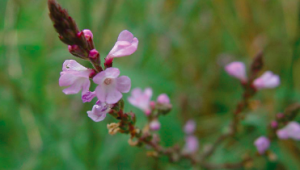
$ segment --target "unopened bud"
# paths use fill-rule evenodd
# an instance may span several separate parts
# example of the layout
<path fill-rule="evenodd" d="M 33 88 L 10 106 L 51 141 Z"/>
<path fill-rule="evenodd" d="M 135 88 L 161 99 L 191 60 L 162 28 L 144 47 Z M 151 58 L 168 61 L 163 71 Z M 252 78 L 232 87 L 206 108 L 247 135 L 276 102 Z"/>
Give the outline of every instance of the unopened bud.
<path fill-rule="evenodd" d="M 93 35 L 91 31 L 89 29 L 85 29 L 82 31 L 86 39 L 89 40 L 90 38 L 93 39 Z"/>
<path fill-rule="evenodd" d="M 160 122 L 159 121 L 155 119 L 156 120 L 151 121 L 149 125 L 149 126 L 152 131 L 156 131 L 160 129 Z"/>
<path fill-rule="evenodd" d="M 89 58 L 94 59 L 98 58 L 99 56 L 99 52 L 95 49 L 94 49 L 90 51 L 89 54 Z"/>
<path fill-rule="evenodd" d="M 277 121 L 272 121 L 271 123 L 271 127 L 274 129 L 278 127 L 278 125 Z"/>

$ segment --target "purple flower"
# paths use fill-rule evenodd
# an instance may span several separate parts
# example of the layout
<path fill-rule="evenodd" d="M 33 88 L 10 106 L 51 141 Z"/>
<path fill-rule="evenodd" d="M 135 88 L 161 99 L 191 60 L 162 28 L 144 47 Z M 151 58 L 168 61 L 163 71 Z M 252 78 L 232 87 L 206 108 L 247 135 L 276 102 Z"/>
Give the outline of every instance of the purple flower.
<path fill-rule="evenodd" d="M 160 94 L 157 99 L 157 102 L 161 104 L 170 104 L 170 100 L 168 96 L 165 94 Z"/>
<path fill-rule="evenodd" d="M 95 92 L 91 92 L 89 91 L 87 92 L 82 95 L 82 99 L 83 103 L 90 102 L 95 96 L 96 98 L 96 93 Z"/>
<path fill-rule="evenodd" d="M 66 94 L 75 94 L 82 90 L 82 95 L 89 91 L 90 83 L 89 76 L 94 73 L 94 70 L 90 69 L 88 69 L 85 67 L 81 65 L 74 60 L 66 60 L 63 64 L 62 72 L 60 73 L 59 84 L 61 86 L 70 86 L 62 91 Z"/>
<path fill-rule="evenodd" d="M 293 122 L 288 123 L 284 128 L 277 130 L 277 134 L 278 138 L 282 139 L 286 139 L 291 138 L 295 140 L 300 140 L 300 124 L 297 122 L 293 121 Z"/>
<path fill-rule="evenodd" d="M 259 137 L 259 138 L 255 140 L 254 144 L 256 147 L 259 153 L 260 155 L 261 153 L 261 155 L 265 153 L 265 151 L 269 148 L 270 144 L 270 142 L 268 138 L 264 136 L 263 136 Z"/>
<path fill-rule="evenodd" d="M 189 137 L 188 135 L 185 139 L 185 145 L 183 151 L 186 153 L 193 153 L 197 152 L 197 151 L 199 147 L 199 142 L 197 138 L 195 136 L 191 135 Z"/>
<path fill-rule="evenodd" d="M 225 67 L 225 71 L 230 75 L 238 79 L 243 82 L 246 82 L 247 80 L 246 74 L 245 67 L 244 63 L 240 62 L 233 62 L 229 64 Z"/>
<path fill-rule="evenodd" d="M 184 132 L 189 135 L 193 134 L 196 128 L 196 124 L 194 120 L 191 120 L 187 121 L 187 122 L 184 127 Z"/>
<path fill-rule="evenodd" d="M 128 99 L 129 103 L 130 103 L 134 106 L 142 110 L 148 115 L 151 113 L 150 105 L 150 101 L 152 96 L 152 89 L 150 88 L 146 88 L 144 92 L 139 88 L 136 88 L 132 90 L 131 95 Z"/>
<path fill-rule="evenodd" d="M 149 126 L 152 131 L 156 131 L 160 129 L 160 122 L 156 119 L 154 120 L 152 120 L 149 125 Z"/>
<path fill-rule="evenodd" d="M 126 76 L 122 76 L 118 77 L 120 74 L 120 72 L 118 68 L 107 68 L 106 70 L 102 71 L 96 75 L 93 79 L 94 82 L 98 85 L 95 91 L 97 96 L 100 101 L 109 104 L 113 104 L 118 102 L 122 97 L 122 93 L 128 93 L 131 87 L 131 82 L 130 78 Z"/>
<path fill-rule="evenodd" d="M 110 105 L 104 103 L 99 101 L 97 101 L 97 102 L 93 107 L 91 111 L 87 111 L 88 117 L 90 117 L 93 121 L 98 122 L 104 120 L 107 114 L 110 110 Z"/>
<path fill-rule="evenodd" d="M 134 37 L 132 33 L 126 30 L 123 30 L 119 35 L 117 41 L 114 46 L 109 53 L 106 59 L 107 60 L 112 60 L 113 58 L 127 56 L 132 54 L 137 50 L 138 44 L 138 39 L 135 37 Z"/>
<path fill-rule="evenodd" d="M 254 80 L 253 84 L 256 89 L 273 88 L 277 87 L 280 83 L 280 79 L 278 75 L 273 74 L 271 71 L 268 71 L 263 74 L 263 75 L 258 78 Z"/>

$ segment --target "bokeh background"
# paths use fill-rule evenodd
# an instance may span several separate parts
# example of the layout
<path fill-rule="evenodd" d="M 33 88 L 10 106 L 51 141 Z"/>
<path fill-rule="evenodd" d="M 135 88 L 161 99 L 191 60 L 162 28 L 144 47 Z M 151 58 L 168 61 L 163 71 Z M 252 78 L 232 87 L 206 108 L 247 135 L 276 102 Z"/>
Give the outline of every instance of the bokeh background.
<path fill-rule="evenodd" d="M 114 61 L 115 66 L 120 68 L 121 74 L 129 76 L 132 81 L 132 87 L 151 87 L 154 92 L 153 101 L 161 93 L 166 93 L 170 96 L 174 109 L 169 115 L 160 118 L 162 127 L 159 133 L 162 137 L 162 145 L 171 146 L 176 143 L 184 145 L 182 127 L 189 118 L 197 121 L 197 135 L 201 143 L 200 151 L 217 138 L 220 133 L 226 131 L 234 108 L 241 96 L 242 89 L 237 80 L 227 75 L 223 68 L 226 63 L 237 60 L 245 62 L 248 66 L 257 52 L 263 49 L 265 56 L 265 69 L 280 75 L 282 84 L 277 89 L 264 90 L 255 96 L 252 110 L 248 110 L 241 132 L 234 142 L 219 147 L 216 152 L 209 160 L 215 163 L 239 161 L 245 154 L 255 155 L 255 148 L 252 143 L 256 138 L 267 133 L 266 124 L 291 103 L 300 102 L 300 57 L 300 0 L 294 0 L 161 0 L 142 1 L 137 0 L 58 0 L 77 22 L 80 29 L 89 29 L 93 31 L 95 44 L 103 59 L 113 46 L 119 33 L 125 29 L 131 31 L 139 40 L 139 47 L 136 53 L 128 57 L 119 58 Z M 79 169 L 101 169 L 140 170 L 163 169 L 171 170 L 180 169 L 192 169 L 189 163 L 184 161 L 173 165 L 164 157 L 156 159 L 146 157 L 146 148 L 135 148 L 128 145 L 128 136 L 119 134 L 114 136 L 108 135 L 106 124 L 115 121 L 110 117 L 97 124 L 87 117 L 86 111 L 91 109 L 94 102 L 82 104 L 80 94 L 67 96 L 62 93 L 62 88 L 58 84 L 62 63 L 67 59 L 74 59 L 88 67 L 92 66 L 88 63 L 77 59 L 68 53 L 67 46 L 60 42 L 49 18 L 46 0 L 0 0 L 0 169 L 18 169 L 22 170 L 43 169 Z M 266 169 L 291 170 L 300 169 L 300 143 L 288 140 L 271 143 L 271 150 L 276 156 L 276 162 L 266 157 L 258 157 L 248 169 Z M 138 126 L 142 126 L 147 121 L 143 113 L 126 102 L 125 110 L 137 112 Z"/>

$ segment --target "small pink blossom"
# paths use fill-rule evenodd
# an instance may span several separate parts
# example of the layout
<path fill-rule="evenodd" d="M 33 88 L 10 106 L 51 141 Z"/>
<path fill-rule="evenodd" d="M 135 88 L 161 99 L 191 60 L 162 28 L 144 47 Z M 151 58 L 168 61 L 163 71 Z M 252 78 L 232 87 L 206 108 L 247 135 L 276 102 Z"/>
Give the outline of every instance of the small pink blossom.
<path fill-rule="evenodd" d="M 259 138 L 255 140 L 254 144 L 256 147 L 259 153 L 260 155 L 261 153 L 261 155 L 265 153 L 265 151 L 269 148 L 270 144 L 270 140 L 266 137 L 264 136 L 263 136 L 259 137 Z"/>
<path fill-rule="evenodd" d="M 280 83 L 280 79 L 278 75 L 273 74 L 271 71 L 268 71 L 263 74 L 263 75 L 258 78 L 254 80 L 253 84 L 256 89 L 273 88 L 277 87 Z"/>
<path fill-rule="evenodd" d="M 278 138 L 282 139 L 286 139 L 291 138 L 295 140 L 300 140 L 300 124 L 297 122 L 293 121 L 293 122 L 288 123 L 284 128 L 277 130 L 277 134 Z"/>
<path fill-rule="evenodd" d="M 187 121 L 187 122 L 184 127 L 184 132 L 189 135 L 193 134 L 195 132 L 196 126 L 196 122 L 194 120 L 191 120 Z"/>
<path fill-rule="evenodd" d="M 233 62 L 229 64 L 225 67 L 225 71 L 230 75 L 238 79 L 243 82 L 246 82 L 247 80 L 246 74 L 245 67 L 244 63 L 240 62 Z"/>
<path fill-rule="evenodd" d="M 155 119 L 156 120 L 151 121 L 149 125 L 149 126 L 152 131 L 156 131 L 160 129 L 160 125 L 161 126 L 159 121 Z"/>
<path fill-rule="evenodd" d="M 119 35 L 117 41 L 114 46 L 109 53 L 106 59 L 107 60 L 114 59 L 112 58 L 127 56 L 132 54 L 137 50 L 138 44 L 138 39 L 135 37 L 134 37 L 132 33 L 126 30 L 123 30 Z"/>
<path fill-rule="evenodd" d="M 105 119 L 105 118 L 107 114 L 110 110 L 110 108 L 111 106 L 102 102 L 98 101 L 93 107 L 91 111 L 87 111 L 88 117 L 90 117 L 93 121 L 98 122 L 99 122 Z"/>
<path fill-rule="evenodd" d="M 144 92 L 139 88 L 136 88 L 132 90 L 131 95 L 128 99 L 129 103 L 138 108 L 142 110 L 148 115 L 151 113 L 150 105 L 150 101 L 152 96 L 152 89 L 150 88 L 146 88 Z"/>
<path fill-rule="evenodd" d="M 66 60 L 63 64 L 62 72 L 60 73 L 59 84 L 61 86 L 70 86 L 62 91 L 66 94 L 75 94 L 82 90 L 82 95 L 89 91 L 90 83 L 89 76 L 94 73 L 94 70 L 90 69 L 88 69 L 85 67 L 81 65 L 74 60 Z"/>
<path fill-rule="evenodd" d="M 199 142 L 197 138 L 195 136 L 191 135 L 189 137 L 188 135 L 185 139 L 185 145 L 183 149 L 184 152 L 187 153 L 193 153 L 197 152 L 197 151 L 199 147 Z"/>
<path fill-rule="evenodd" d="M 102 71 L 96 75 L 93 79 L 94 82 L 98 85 L 95 91 L 97 96 L 100 101 L 109 104 L 113 104 L 118 102 L 122 97 L 122 93 L 128 93 L 131 87 L 131 82 L 130 78 L 126 76 L 122 76 L 118 77 L 120 74 L 120 72 L 118 68 L 107 68 L 106 70 Z"/>
<path fill-rule="evenodd" d="M 168 96 L 165 94 L 160 94 L 157 99 L 157 102 L 161 104 L 170 104 L 170 100 Z"/>

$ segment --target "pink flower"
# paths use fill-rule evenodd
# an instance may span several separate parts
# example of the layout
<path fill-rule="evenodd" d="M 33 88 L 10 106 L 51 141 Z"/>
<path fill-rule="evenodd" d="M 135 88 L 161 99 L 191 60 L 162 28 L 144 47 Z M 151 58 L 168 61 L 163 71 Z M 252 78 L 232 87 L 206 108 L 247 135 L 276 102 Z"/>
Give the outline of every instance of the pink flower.
<path fill-rule="evenodd" d="M 150 105 L 150 101 L 152 96 L 152 89 L 150 88 L 146 88 L 144 92 L 139 88 L 136 88 L 132 90 L 131 95 L 128 99 L 129 103 L 130 103 L 134 106 L 142 110 L 148 115 L 151 113 Z"/>
<path fill-rule="evenodd" d="M 160 122 L 159 121 L 155 119 L 156 120 L 151 121 L 149 125 L 149 126 L 152 131 L 156 131 L 160 129 Z"/>
<path fill-rule="evenodd" d="M 185 139 L 185 145 L 183 151 L 186 153 L 193 153 L 197 152 L 197 151 L 199 147 L 199 143 L 198 139 L 195 136 L 191 135 L 192 136 L 187 136 Z"/>
<path fill-rule="evenodd" d="M 253 85 L 258 89 L 270 88 L 274 88 L 278 86 L 280 84 L 280 80 L 279 76 L 274 74 L 270 71 L 268 71 L 263 74 L 263 75 L 258 78 L 254 80 Z"/>
<path fill-rule="evenodd" d="M 270 144 L 270 142 L 268 138 L 264 136 L 263 136 L 259 137 L 259 138 L 255 140 L 254 144 L 256 147 L 258 151 L 261 155 L 265 153 L 265 151 L 269 148 Z"/>
<path fill-rule="evenodd" d="M 161 104 L 170 104 L 170 100 L 168 96 L 165 94 L 160 94 L 157 99 L 157 102 Z"/>
<path fill-rule="evenodd" d="M 285 127 L 279 130 L 277 130 L 277 134 L 278 138 L 282 139 L 286 139 L 291 138 L 295 140 L 300 140 L 300 124 L 294 121 L 289 123 L 285 126 Z"/>
<path fill-rule="evenodd" d="M 100 101 L 109 104 L 113 104 L 118 102 L 122 97 L 122 93 L 128 93 L 131 87 L 131 82 L 130 78 L 126 76 L 122 76 L 118 77 L 120 74 L 120 72 L 118 68 L 107 68 L 106 70 L 102 71 L 96 75 L 93 79 L 94 82 L 98 85 L 95 91 L 97 96 Z"/>
<path fill-rule="evenodd" d="M 107 104 L 103 103 L 99 101 L 93 106 L 92 111 L 87 111 L 88 117 L 90 117 L 93 121 L 98 122 L 104 120 L 107 114 L 110 110 L 110 108 L 111 106 Z"/>
<path fill-rule="evenodd" d="M 82 94 L 84 94 L 89 91 L 90 83 L 89 76 L 94 73 L 94 70 L 90 69 L 88 69 L 85 67 L 81 65 L 74 60 L 66 60 L 63 64 L 62 72 L 60 73 L 59 84 L 61 86 L 71 86 L 67 88 L 62 91 L 66 94 L 75 94 L 82 90 Z"/>
<path fill-rule="evenodd" d="M 134 37 L 132 33 L 126 30 L 123 30 L 119 35 L 117 41 L 114 46 L 109 53 L 106 59 L 107 60 L 112 60 L 113 58 L 127 56 L 132 54 L 137 50 L 138 44 L 138 39 L 135 37 Z"/>
<path fill-rule="evenodd" d="M 238 79 L 243 82 L 246 82 L 247 80 L 246 74 L 245 67 L 244 63 L 240 62 L 233 62 L 229 64 L 225 67 L 225 71 L 230 75 Z"/>
<path fill-rule="evenodd" d="M 196 128 L 196 124 L 194 120 L 191 120 L 187 121 L 187 122 L 184 127 L 184 132 L 189 135 L 193 134 Z"/>

